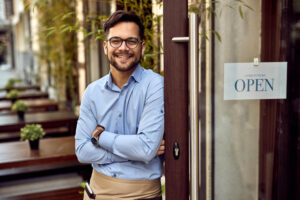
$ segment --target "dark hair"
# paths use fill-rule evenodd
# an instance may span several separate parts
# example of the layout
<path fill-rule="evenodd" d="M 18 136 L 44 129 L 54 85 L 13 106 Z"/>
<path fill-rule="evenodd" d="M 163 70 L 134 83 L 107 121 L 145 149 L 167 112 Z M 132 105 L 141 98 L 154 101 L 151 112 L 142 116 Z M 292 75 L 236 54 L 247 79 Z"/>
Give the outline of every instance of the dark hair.
<path fill-rule="evenodd" d="M 114 12 L 104 24 L 104 30 L 108 36 L 109 30 L 111 28 L 121 22 L 133 22 L 137 24 L 139 28 L 139 35 L 141 40 L 145 39 L 144 38 L 144 27 L 141 21 L 140 17 L 133 12 L 129 12 L 121 10 L 117 10 L 119 11 Z"/>

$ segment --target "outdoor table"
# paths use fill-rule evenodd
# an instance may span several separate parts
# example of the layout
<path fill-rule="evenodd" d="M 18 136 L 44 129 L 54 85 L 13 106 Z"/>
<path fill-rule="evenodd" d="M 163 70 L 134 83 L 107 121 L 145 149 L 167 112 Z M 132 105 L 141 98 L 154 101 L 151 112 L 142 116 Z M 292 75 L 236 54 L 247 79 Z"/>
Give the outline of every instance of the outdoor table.
<path fill-rule="evenodd" d="M 37 91 L 23 91 L 25 92 L 20 92 L 19 97 L 16 99 L 31 99 L 44 98 L 48 98 L 48 94 L 47 92 Z M 1 101 L 6 100 L 11 100 L 6 97 L 7 92 L 6 94 L 6 92 L 1 92 L 0 95 L 0 99 Z"/>
<path fill-rule="evenodd" d="M 7 180 L 11 180 L 11 177 L 15 178 L 16 180 L 30 183 L 30 181 L 42 175 L 46 172 L 46 178 L 61 172 L 65 170 L 64 174 L 70 172 L 72 174 L 77 173 L 73 176 L 81 176 L 90 172 L 90 165 L 79 163 L 75 154 L 75 141 L 74 136 L 66 137 L 41 139 L 40 141 L 39 150 L 30 150 L 29 143 L 28 141 L 22 141 L 3 143 L 0 144 L 0 182 L 5 185 Z M 72 186 L 70 187 L 65 187 L 42 191 L 33 189 L 30 193 L 18 195 L 10 197 L 0 197 L 1 199 L 6 200 L 16 199 L 21 200 L 36 199 L 67 199 L 78 200 L 84 198 L 77 192 L 83 190 L 80 186 Z M 26 175 L 24 180 L 24 175 Z M 40 187 L 37 186 L 33 188 Z"/>
<path fill-rule="evenodd" d="M 29 143 L 28 141 L 22 141 L 2 143 L 0 145 L 0 170 L 13 168 L 24 167 L 30 167 L 38 165 L 49 164 L 57 164 L 65 162 L 76 162 L 77 158 L 75 154 L 75 144 L 74 136 L 70 136 L 66 137 L 54 138 L 40 139 L 39 150 L 30 150 Z"/>
<path fill-rule="evenodd" d="M 22 100 L 28 104 L 29 110 L 53 110 L 58 110 L 58 105 L 57 101 L 56 101 L 52 99 L 48 99 L 44 98 L 46 99 L 28 99 Z M 10 101 L 0 101 L 0 111 L 2 111 L 11 110 L 12 104 L 12 102 Z"/>
<path fill-rule="evenodd" d="M 25 113 L 24 120 L 20 119 L 17 115 L 1 115 L 0 118 L 0 135 L 2 131 L 3 132 L 18 131 L 22 128 L 27 124 L 41 124 L 43 128 L 54 128 L 58 127 L 67 126 L 68 127 L 71 134 L 75 134 L 75 130 L 77 121 L 77 116 L 71 111 L 54 111 L 52 112 L 30 113 Z"/>
<path fill-rule="evenodd" d="M 40 90 L 40 86 L 36 85 L 18 85 L 13 88 L 13 89 L 22 91 L 25 90 Z M 0 88 L 0 91 L 7 91 L 3 88 Z"/>

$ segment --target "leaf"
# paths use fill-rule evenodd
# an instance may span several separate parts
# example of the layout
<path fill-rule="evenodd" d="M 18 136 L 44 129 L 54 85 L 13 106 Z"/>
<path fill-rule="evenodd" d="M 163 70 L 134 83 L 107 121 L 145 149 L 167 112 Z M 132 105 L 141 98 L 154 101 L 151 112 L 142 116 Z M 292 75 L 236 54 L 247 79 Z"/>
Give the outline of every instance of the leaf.
<path fill-rule="evenodd" d="M 69 30 L 70 32 L 70 27 L 69 26 L 65 27 L 65 28 L 61 30 L 61 33 L 63 33 Z"/>
<path fill-rule="evenodd" d="M 220 34 L 216 31 L 215 30 L 211 30 L 214 35 L 216 36 L 220 43 L 221 42 L 222 42 Z"/>
<path fill-rule="evenodd" d="M 200 34 L 199 33 L 200 37 L 205 37 L 206 40 L 209 41 L 209 39 L 206 34 Z"/>
<path fill-rule="evenodd" d="M 85 182 L 81 182 L 80 185 L 82 188 L 85 188 L 86 185 Z"/>
<path fill-rule="evenodd" d="M 242 5 L 244 6 L 251 10 L 252 11 L 254 11 L 254 9 L 248 5 L 246 4 Z"/>
<path fill-rule="evenodd" d="M 211 14 L 210 9 L 210 7 L 208 7 L 207 10 L 208 11 L 207 14 L 207 19 L 209 19 Z"/>
<path fill-rule="evenodd" d="M 210 6 L 208 7 L 207 8 L 207 18 L 209 19 L 211 14 L 213 14 L 216 18 L 217 15 L 214 9 Z"/>
<path fill-rule="evenodd" d="M 78 191 L 79 194 L 83 195 L 85 193 L 82 191 Z"/>
<path fill-rule="evenodd" d="M 84 36 L 85 37 L 87 37 L 94 34 L 94 32 L 92 32 L 86 33 L 85 31 Z"/>
<path fill-rule="evenodd" d="M 60 26 L 60 29 L 62 29 L 68 26 L 67 24 L 64 24 Z"/>
<path fill-rule="evenodd" d="M 235 0 L 233 1 L 239 2 L 243 4 L 245 3 L 241 0 Z"/>
<path fill-rule="evenodd" d="M 241 18 L 244 19 L 244 15 L 242 10 L 242 6 L 239 6 L 239 13 Z"/>
<path fill-rule="evenodd" d="M 47 38 L 51 35 L 57 30 L 54 29 L 47 32 L 49 33 L 46 34 L 46 38 Z"/>
<path fill-rule="evenodd" d="M 230 8 L 234 10 L 235 10 L 234 7 L 228 4 L 229 5 L 225 5 L 225 6 Z"/>
<path fill-rule="evenodd" d="M 55 30 L 57 28 L 53 27 L 50 27 L 45 30 L 48 31 Z"/>
<path fill-rule="evenodd" d="M 95 40 L 103 40 L 103 37 L 101 36 L 97 36 L 96 35 Z"/>
<path fill-rule="evenodd" d="M 76 13 L 73 11 L 70 12 L 62 16 L 62 20 L 63 20 Z"/>
<path fill-rule="evenodd" d="M 188 9 L 188 12 L 193 13 L 198 13 L 199 8 L 195 5 L 190 5 Z"/>
<path fill-rule="evenodd" d="M 31 6 L 30 3 L 27 3 L 24 8 L 26 10 L 30 10 Z"/>

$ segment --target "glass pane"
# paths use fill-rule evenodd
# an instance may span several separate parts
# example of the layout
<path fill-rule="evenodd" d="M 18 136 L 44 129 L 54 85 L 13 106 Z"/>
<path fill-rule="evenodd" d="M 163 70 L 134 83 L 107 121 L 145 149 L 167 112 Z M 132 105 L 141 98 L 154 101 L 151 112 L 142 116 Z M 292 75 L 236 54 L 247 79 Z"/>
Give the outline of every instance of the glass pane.
<path fill-rule="evenodd" d="M 255 10 L 243 9 L 243 14 L 244 18 L 243 20 L 237 6 L 235 9 L 223 8 L 221 17 L 215 18 L 216 30 L 221 36 L 222 42 L 216 41 L 215 45 L 214 100 L 214 174 L 214 194 L 215 200 L 254 200 L 258 199 L 258 193 L 259 129 L 259 100 L 244 100 L 224 101 L 224 63 L 249 62 L 253 62 L 254 57 L 259 57 L 260 53 L 260 23 L 261 25 L 260 1 L 248 1 L 249 5 Z M 224 4 L 217 4 L 217 10 L 220 10 Z"/>

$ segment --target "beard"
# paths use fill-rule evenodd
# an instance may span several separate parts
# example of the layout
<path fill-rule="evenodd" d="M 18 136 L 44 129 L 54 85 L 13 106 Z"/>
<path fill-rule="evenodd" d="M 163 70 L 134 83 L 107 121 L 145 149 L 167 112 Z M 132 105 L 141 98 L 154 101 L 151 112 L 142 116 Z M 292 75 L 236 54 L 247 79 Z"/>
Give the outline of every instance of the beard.
<path fill-rule="evenodd" d="M 118 57 L 119 54 L 127 55 L 130 58 L 134 57 L 135 55 L 134 53 L 130 53 L 127 51 L 119 53 L 113 52 L 111 57 L 107 59 L 109 60 L 109 62 L 113 67 L 119 71 L 124 72 L 131 71 L 131 70 L 136 68 L 140 62 L 141 60 L 141 51 L 139 57 L 136 57 L 136 59 L 129 63 L 125 67 L 121 67 L 117 62 L 115 58 Z"/>

